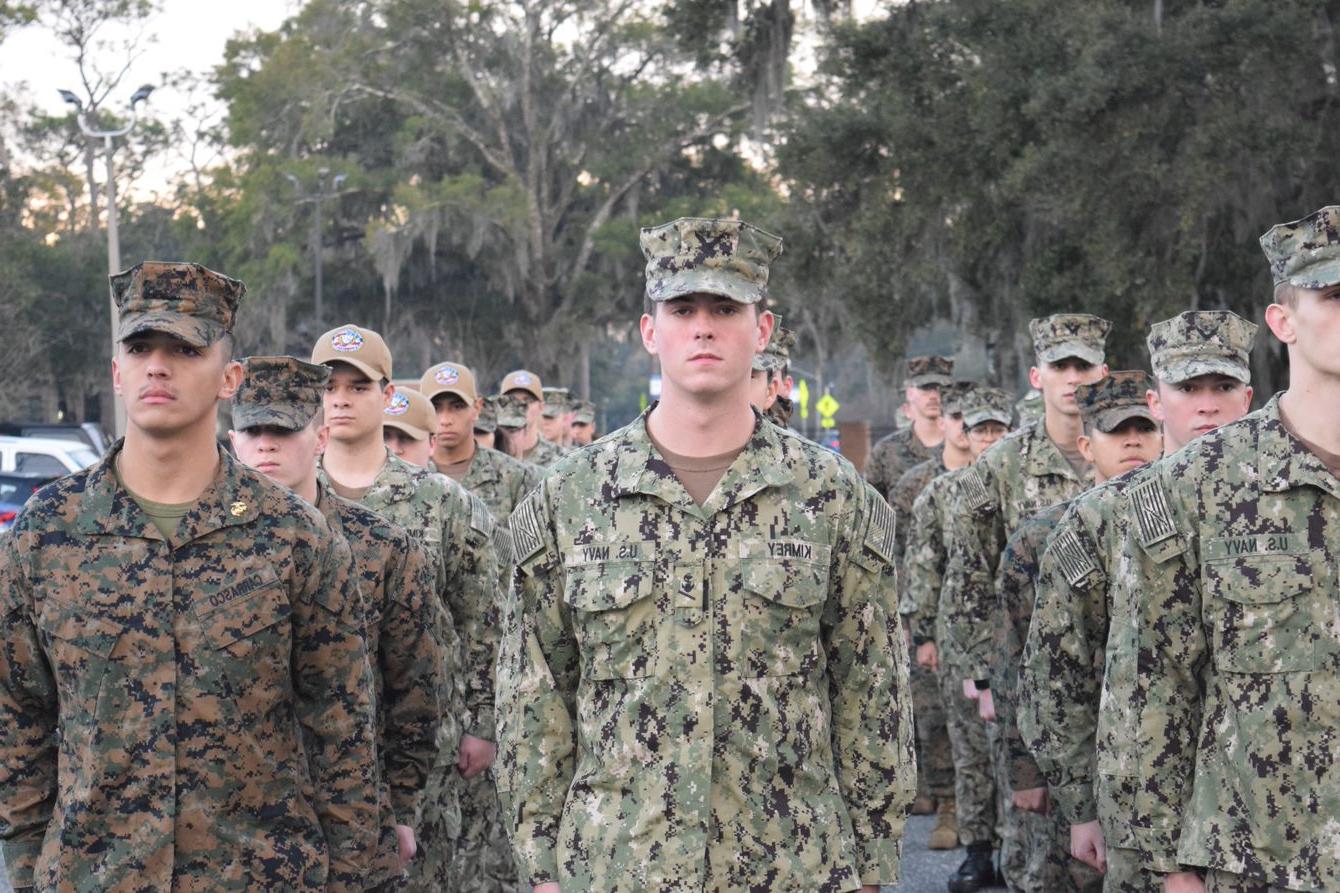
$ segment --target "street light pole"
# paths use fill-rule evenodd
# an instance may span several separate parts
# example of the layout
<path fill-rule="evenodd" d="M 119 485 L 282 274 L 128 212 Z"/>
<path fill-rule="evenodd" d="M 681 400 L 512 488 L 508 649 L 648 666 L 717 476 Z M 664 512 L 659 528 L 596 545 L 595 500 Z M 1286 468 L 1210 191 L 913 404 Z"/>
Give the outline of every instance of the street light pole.
<path fill-rule="evenodd" d="M 148 99 L 154 88 L 149 85 L 143 85 L 133 93 L 130 100 L 131 120 L 125 127 L 112 130 L 96 130 L 88 125 L 82 101 L 73 92 L 63 89 L 58 91 L 63 99 L 75 108 L 79 127 L 86 138 L 102 139 L 106 157 L 106 173 L 108 264 L 109 277 L 121 271 L 118 217 L 114 163 L 115 138 L 129 134 L 138 122 L 138 105 Z M 116 355 L 119 321 L 117 308 L 109 288 L 112 357 Z M 125 434 L 125 411 L 123 403 L 114 397 L 114 438 Z"/>
<path fill-rule="evenodd" d="M 315 191 L 304 196 L 301 182 L 297 176 L 289 173 L 283 174 L 292 184 L 298 193 L 300 201 L 312 200 L 314 207 L 312 229 L 310 239 L 313 253 L 314 273 L 314 314 L 319 327 L 324 320 L 323 291 L 323 235 L 321 210 L 323 200 L 337 196 L 340 187 L 346 179 L 346 174 L 336 174 L 330 182 L 330 191 L 326 191 L 327 179 L 331 171 L 324 167 L 318 170 L 318 178 Z"/>

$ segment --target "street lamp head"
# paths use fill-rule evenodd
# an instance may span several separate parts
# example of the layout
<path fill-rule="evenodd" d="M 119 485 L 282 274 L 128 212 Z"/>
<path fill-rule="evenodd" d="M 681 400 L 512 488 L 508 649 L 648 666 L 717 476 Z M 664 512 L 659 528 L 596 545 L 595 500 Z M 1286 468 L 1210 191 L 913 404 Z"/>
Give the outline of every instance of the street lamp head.
<path fill-rule="evenodd" d="M 58 92 L 63 100 L 74 107 L 76 111 L 82 111 L 82 103 L 79 97 L 71 91 L 64 89 L 59 89 Z"/>
<path fill-rule="evenodd" d="M 347 179 L 347 175 L 343 173 L 336 175 L 333 180 L 333 184 L 332 185 L 333 189 L 338 190 L 342 184 Z"/>
<path fill-rule="evenodd" d="M 155 88 L 151 85 L 143 85 L 132 94 L 130 101 L 132 109 L 139 103 L 147 100 Z"/>

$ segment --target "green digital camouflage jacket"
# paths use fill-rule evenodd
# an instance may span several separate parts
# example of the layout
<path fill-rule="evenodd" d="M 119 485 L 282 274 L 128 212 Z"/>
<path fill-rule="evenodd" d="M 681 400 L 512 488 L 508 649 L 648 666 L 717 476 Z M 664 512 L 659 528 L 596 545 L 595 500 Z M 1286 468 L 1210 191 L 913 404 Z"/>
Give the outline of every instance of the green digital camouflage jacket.
<path fill-rule="evenodd" d="M 943 627 L 945 610 L 944 597 L 958 588 L 945 582 L 955 575 L 955 569 L 949 563 L 950 511 L 953 505 L 956 482 L 966 472 L 965 468 L 947 472 L 933 479 L 915 500 L 904 553 L 903 597 L 900 609 L 915 644 L 935 641 L 940 666 L 951 672 L 963 670 L 962 657 L 953 651 L 953 642 Z"/>
<path fill-rule="evenodd" d="M 540 436 L 535 445 L 523 457 L 523 462 L 546 470 L 565 456 L 567 452 L 564 448 Z"/>
<path fill-rule="evenodd" d="M 942 451 L 934 457 L 911 467 L 903 473 L 885 495 L 895 514 L 895 566 L 902 574 L 908 534 L 912 521 L 913 507 L 916 499 L 931 481 L 947 471 Z"/>
<path fill-rule="evenodd" d="M 1159 464 L 1127 491 L 1128 533 L 1119 570 L 1122 601 L 1113 600 L 1112 626 L 1131 623 L 1137 647 L 1109 655 L 1109 664 L 1138 658 L 1131 726 L 1113 764 L 1135 776 L 1134 833 L 1153 870 L 1169 873 L 1180 865 L 1205 866 L 1244 875 L 1294 891 L 1340 890 L 1340 585 L 1340 480 L 1281 424 L 1277 396 L 1265 408 L 1201 437 Z"/>
<path fill-rule="evenodd" d="M 913 428 L 910 426 L 901 430 L 896 430 L 882 438 L 873 445 L 866 467 L 865 477 L 881 496 L 887 497 L 892 487 L 906 470 L 931 458 L 942 451 L 942 445 L 924 446 L 916 436 Z"/>
<path fill-rule="evenodd" d="M 842 458 L 757 417 L 754 436 L 702 507 L 696 505 L 650 442 L 643 418 L 562 461 L 511 517 L 517 607 L 500 666 L 500 793 L 525 881 L 555 880 L 569 890 L 640 891 L 848 890 L 897 880 L 903 819 L 915 791 L 907 655 L 896 621 L 896 576 L 892 568 L 892 515 L 887 505 Z"/>
<path fill-rule="evenodd" d="M 446 678 L 445 651 L 438 637 L 446 622 L 436 590 L 435 557 L 403 529 L 357 503 L 340 498 L 327 483 L 320 487 L 317 505 L 334 533 L 342 536 L 352 551 L 354 576 L 359 585 L 368 614 L 365 620 L 367 647 L 375 682 L 381 827 L 378 862 L 371 877 L 381 881 L 399 873 L 398 852 L 395 824 L 413 825 L 430 768 L 438 757 L 438 729 L 445 720 L 455 728 L 440 740 L 460 740 L 459 719 L 450 715 L 450 679 Z"/>
<path fill-rule="evenodd" d="M 951 523 L 953 531 L 951 560 L 963 570 L 949 599 L 945 628 L 964 658 L 969 679 L 987 680 L 995 643 L 996 596 L 995 579 L 999 561 L 1007 540 L 1024 519 L 1053 504 L 1070 499 L 1092 486 L 1092 471 L 1079 476 L 1046 433 L 1042 420 L 1010 434 L 983 453 L 958 482 Z"/>
<path fill-rule="evenodd" d="M 518 460 L 499 451 L 481 447 L 477 449 L 469 470 L 459 483 L 469 491 L 477 495 L 484 501 L 496 521 L 501 525 L 530 490 L 536 486 L 544 474 L 544 469 Z"/>
<path fill-rule="evenodd" d="M 1041 770 L 1022 738 L 1018 721 L 1018 709 L 1020 694 L 1020 664 L 1034 609 L 1035 585 L 1040 557 L 1047 539 L 1062 516 L 1066 504 L 1060 503 L 1049 507 L 1024 520 L 1009 538 L 998 568 L 996 586 L 997 596 L 996 657 L 989 674 L 998 735 L 1002 743 L 1007 775 L 1012 791 L 1047 787 Z"/>
<path fill-rule="evenodd" d="M 1081 824 L 1098 818 L 1096 734 L 1100 709 L 1120 712 L 1124 720 L 1116 725 L 1123 735 L 1131 734 L 1125 718 L 1129 706 L 1129 687 L 1115 700 L 1103 692 L 1103 677 L 1109 643 L 1109 583 L 1122 537 L 1119 531 L 1124 492 L 1145 469 L 1136 469 L 1089 490 L 1072 501 L 1051 535 L 1039 565 L 1034 610 L 1021 665 L 1020 730 L 1046 777 L 1052 799 L 1069 824 Z M 1108 846 L 1135 848 L 1128 835 L 1108 834 Z M 1125 810 L 1109 809 L 1114 818 Z"/>
<path fill-rule="evenodd" d="M 11 883 L 41 891 L 306 891 L 359 890 L 376 848 L 378 822 L 372 681 L 363 635 L 364 606 L 349 571 L 350 552 L 313 507 L 222 453 L 217 477 L 180 523 L 174 547 L 115 478 L 119 442 L 102 462 L 35 493 L 0 549 L 0 833 Z"/>

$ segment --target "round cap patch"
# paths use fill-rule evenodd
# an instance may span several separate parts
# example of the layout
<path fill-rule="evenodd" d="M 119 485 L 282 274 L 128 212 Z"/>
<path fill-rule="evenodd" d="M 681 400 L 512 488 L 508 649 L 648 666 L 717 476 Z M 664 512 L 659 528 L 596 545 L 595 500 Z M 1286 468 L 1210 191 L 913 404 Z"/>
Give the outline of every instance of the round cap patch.
<path fill-rule="evenodd" d="M 459 373 L 457 369 L 449 366 L 442 367 L 434 374 L 434 378 L 439 384 L 446 385 L 452 385 L 459 381 Z"/>
<path fill-rule="evenodd" d="M 350 352 L 359 350 L 364 345 L 364 339 L 362 335 L 353 329 L 344 329 L 332 335 L 331 345 L 335 350 L 343 352 Z"/>
<path fill-rule="evenodd" d="M 409 410 L 410 406 L 408 398 L 398 390 L 393 395 L 388 406 L 385 410 L 385 415 L 392 416 L 399 416 L 404 414 Z"/>
<path fill-rule="evenodd" d="M 513 380 L 513 384 L 523 386 L 533 384 L 533 379 L 529 374 L 523 371 L 516 374 Z"/>

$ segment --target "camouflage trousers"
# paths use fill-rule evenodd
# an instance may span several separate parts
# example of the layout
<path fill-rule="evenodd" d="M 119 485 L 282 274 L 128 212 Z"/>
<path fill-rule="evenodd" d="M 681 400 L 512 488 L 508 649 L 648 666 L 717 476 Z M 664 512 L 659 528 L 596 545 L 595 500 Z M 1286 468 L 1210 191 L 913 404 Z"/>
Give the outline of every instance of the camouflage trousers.
<path fill-rule="evenodd" d="M 1073 861 L 1069 855 L 1069 834 L 1067 825 L 1064 849 L 1058 850 L 1057 820 L 1047 816 L 1015 808 L 1012 803 L 1003 740 L 995 723 L 988 723 L 987 727 L 996 787 L 999 792 L 1004 824 L 1000 850 L 1000 864 L 1008 889 L 1014 893 L 1041 893 L 1045 891 L 1062 891 L 1070 888 L 1067 862 Z"/>
<path fill-rule="evenodd" d="M 406 880 L 402 889 L 408 893 L 437 893 L 450 889 L 449 873 L 462 832 L 462 804 L 465 781 L 457 769 L 459 742 L 459 726 L 453 723 L 445 723 L 438 733 L 439 753 L 428 775 L 415 828 L 418 850 L 408 867 Z"/>
<path fill-rule="evenodd" d="M 1162 893 L 1162 876 L 1149 871 L 1145 867 L 1138 851 L 1122 847 L 1108 847 L 1107 852 L 1107 871 L 1103 879 L 1103 893 Z"/>
<path fill-rule="evenodd" d="M 1206 872 L 1205 879 L 1205 887 L 1206 893 L 1289 893 L 1288 888 L 1275 886 L 1263 881 L 1242 876 L 1234 873 L 1211 869 Z"/>
<path fill-rule="evenodd" d="M 942 666 L 938 674 L 954 771 L 954 786 L 956 798 L 956 819 L 961 843 L 968 845 L 975 843 L 994 842 L 999 840 L 997 792 L 992 771 L 992 763 L 986 727 L 978 718 L 976 704 L 962 697 L 961 682 L 956 673 Z"/>
<path fill-rule="evenodd" d="M 518 888 L 518 874 L 513 858 L 510 835 L 503 822 L 493 773 L 490 769 L 466 781 L 461 801 L 462 833 L 454 854 L 455 858 L 449 868 L 446 890 L 474 893 L 511 893 Z"/>
<path fill-rule="evenodd" d="M 910 677 L 917 745 L 918 795 L 937 799 L 947 799 L 955 796 L 955 778 L 954 759 L 947 729 L 946 710 L 935 671 L 917 665 L 913 662 Z"/>

